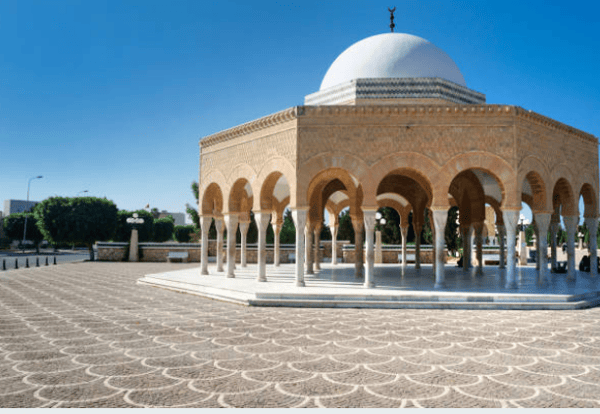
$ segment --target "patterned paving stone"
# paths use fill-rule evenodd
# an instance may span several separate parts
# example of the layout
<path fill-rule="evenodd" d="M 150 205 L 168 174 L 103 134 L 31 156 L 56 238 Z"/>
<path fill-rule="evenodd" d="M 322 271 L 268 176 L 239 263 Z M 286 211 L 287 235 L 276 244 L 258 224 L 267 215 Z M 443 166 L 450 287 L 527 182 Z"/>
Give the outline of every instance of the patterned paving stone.
<path fill-rule="evenodd" d="M 200 391 L 191 389 L 187 383 L 180 383 L 173 386 L 156 389 L 149 389 L 130 391 L 125 396 L 126 401 L 137 406 L 146 407 L 162 407 L 183 406 L 200 402 L 210 396 L 210 393 Z"/>
<path fill-rule="evenodd" d="M 498 401 L 475 398 L 450 388 L 443 394 L 436 398 L 428 399 L 422 399 L 418 400 L 418 405 L 423 408 L 445 408 L 443 409 L 452 408 L 499 408 L 503 405 Z"/>
<path fill-rule="evenodd" d="M 335 383 L 326 380 L 320 375 L 308 379 L 291 383 L 283 383 L 279 385 L 279 388 L 285 392 L 297 396 L 310 396 L 314 397 L 319 396 L 337 396 L 351 392 L 354 388 L 353 386 Z"/>
<path fill-rule="evenodd" d="M 571 398 L 556 394 L 540 389 L 538 394 L 531 398 L 521 400 L 514 402 L 518 407 L 527 408 L 595 408 L 600 407 L 600 402 L 596 401 L 584 400 Z"/>
<path fill-rule="evenodd" d="M 279 408 L 294 407 L 302 404 L 305 400 L 305 398 L 291 395 L 279 391 L 275 385 L 269 385 L 269 386 L 256 392 L 249 392 L 237 394 L 224 394 L 220 400 L 225 407 L 244 408 Z"/>
<path fill-rule="evenodd" d="M 444 387 L 432 385 L 424 385 L 408 379 L 400 377 L 395 381 L 391 383 L 383 385 L 367 386 L 368 390 L 380 396 L 397 399 L 417 399 L 437 397 L 441 396 L 446 391 Z"/>
<path fill-rule="evenodd" d="M 396 375 L 383 373 L 371 370 L 359 365 L 358 367 L 349 371 L 334 373 L 329 373 L 324 375 L 324 378 L 339 383 L 351 385 L 357 385 L 378 384 L 387 383 L 396 380 Z"/>
<path fill-rule="evenodd" d="M 360 387 L 349 394 L 338 397 L 319 397 L 319 403 L 327 408 L 398 408 L 402 405 L 400 401 L 390 399 L 375 395 L 367 391 L 362 387 Z"/>
<path fill-rule="evenodd" d="M 270 382 L 282 384 L 283 383 L 294 383 L 298 381 L 306 380 L 315 377 L 316 373 L 310 373 L 296 370 L 291 368 L 286 364 L 280 364 L 273 368 L 263 370 L 249 371 L 245 372 L 244 376 L 251 379 L 264 382 Z"/>
<path fill-rule="evenodd" d="M 25 380 L 28 384 L 52 386 L 57 385 L 64 385 L 91 382 L 98 379 L 98 376 L 88 374 L 86 368 L 82 367 L 74 370 L 46 373 L 40 372 L 26 376 Z"/>
<path fill-rule="evenodd" d="M 448 386 L 469 385 L 479 383 L 479 377 L 475 375 L 468 375 L 454 372 L 440 368 L 435 368 L 434 370 L 423 374 L 410 374 L 408 378 L 416 382 L 433 385 Z"/>
<path fill-rule="evenodd" d="M 477 398 L 481 398 L 495 400 L 512 400 L 525 398 L 529 398 L 535 395 L 536 391 L 530 388 L 519 387 L 503 384 L 484 377 L 481 381 L 474 385 L 459 386 L 460 391 L 467 394 L 472 397 Z"/>
<path fill-rule="evenodd" d="M 110 396 L 118 393 L 115 389 L 108 387 L 103 384 L 103 379 L 99 379 L 88 383 L 80 384 L 76 387 L 70 386 L 54 386 L 42 388 L 38 391 L 39 396 L 47 400 L 59 401 L 86 401 Z"/>

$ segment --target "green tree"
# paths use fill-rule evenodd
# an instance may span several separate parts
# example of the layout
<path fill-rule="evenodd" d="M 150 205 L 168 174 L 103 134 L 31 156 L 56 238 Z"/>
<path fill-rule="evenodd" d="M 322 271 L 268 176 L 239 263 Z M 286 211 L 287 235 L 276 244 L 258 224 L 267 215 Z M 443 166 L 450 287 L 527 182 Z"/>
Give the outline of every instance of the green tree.
<path fill-rule="evenodd" d="M 291 212 L 292 210 L 286 209 L 284 213 L 284 220 L 280 234 L 280 242 L 283 244 L 295 244 L 295 239 L 296 231 Z"/>
<path fill-rule="evenodd" d="M 200 217 L 197 209 L 190 205 L 186 203 L 186 211 L 190 216 L 194 225 L 198 229 L 200 229 Z M 196 206 L 198 205 L 199 199 L 199 187 L 198 183 L 194 181 L 191 186 L 192 191 L 196 200 Z"/>
<path fill-rule="evenodd" d="M 27 229 L 26 240 L 30 240 L 33 241 L 37 251 L 39 254 L 39 243 L 44 240 L 44 237 L 37 225 L 37 221 L 33 213 L 14 213 L 4 218 L 4 222 L 3 226 L 6 237 L 12 240 L 22 240 L 24 231 L 25 217 L 27 217 Z"/>
<path fill-rule="evenodd" d="M 173 236 L 174 226 L 174 220 L 172 216 L 168 215 L 167 217 L 156 219 L 154 221 L 154 233 L 153 240 L 156 242 L 164 242 L 170 240 L 172 240 Z"/>
<path fill-rule="evenodd" d="M 425 210 L 424 219 L 425 223 L 424 223 L 422 231 L 422 241 L 423 241 L 427 244 L 433 244 L 433 238 L 432 223 L 430 222 L 429 211 L 428 209 Z"/>
<path fill-rule="evenodd" d="M 128 242 L 131 237 L 132 226 L 126 222 L 127 218 L 133 217 L 133 213 L 137 213 L 139 217 L 144 219 L 144 223 L 138 226 L 138 238 L 139 242 L 147 242 L 153 239 L 154 223 L 154 218 L 152 214 L 145 210 L 141 209 L 141 210 L 132 211 L 122 210 L 118 211 L 117 215 L 118 217 L 117 222 L 117 226 L 113 240 L 120 242 Z"/>
<path fill-rule="evenodd" d="M 447 249 L 450 252 L 454 255 L 461 245 L 460 242 L 460 236 L 459 225 L 457 224 L 458 214 L 458 207 L 451 207 L 448 212 L 447 220 L 445 230 L 445 241 Z"/>
<path fill-rule="evenodd" d="M 338 221 L 338 240 L 348 240 L 352 245 L 355 241 L 355 234 L 350 215 L 348 210 L 344 210 L 340 215 Z"/>
<path fill-rule="evenodd" d="M 177 241 L 181 243 L 189 243 L 191 239 L 191 234 L 194 233 L 195 229 L 195 225 L 189 225 L 181 226 L 183 225 L 178 225 L 174 227 L 174 236 Z"/>
<path fill-rule="evenodd" d="M 90 254 L 90 260 L 94 260 L 93 244 L 97 241 L 111 239 L 114 235 L 117 227 L 118 215 L 118 209 L 112 201 L 106 199 L 93 197 L 78 197 L 74 198 L 56 197 L 51 197 L 38 204 L 34 209 L 34 214 L 44 238 L 54 243 L 82 243 L 88 247 Z"/>

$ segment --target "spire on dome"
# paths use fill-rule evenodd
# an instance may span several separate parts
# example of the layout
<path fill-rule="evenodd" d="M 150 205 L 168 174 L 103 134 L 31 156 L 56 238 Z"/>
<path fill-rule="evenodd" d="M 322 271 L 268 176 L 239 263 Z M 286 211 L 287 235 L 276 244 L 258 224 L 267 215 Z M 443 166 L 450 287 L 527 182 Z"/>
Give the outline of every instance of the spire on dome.
<path fill-rule="evenodd" d="M 394 12 L 396 11 L 396 7 L 395 7 L 392 9 L 388 8 L 388 10 L 390 13 L 390 27 L 392 34 L 394 31 L 394 26 L 395 28 L 394 19 Z"/>

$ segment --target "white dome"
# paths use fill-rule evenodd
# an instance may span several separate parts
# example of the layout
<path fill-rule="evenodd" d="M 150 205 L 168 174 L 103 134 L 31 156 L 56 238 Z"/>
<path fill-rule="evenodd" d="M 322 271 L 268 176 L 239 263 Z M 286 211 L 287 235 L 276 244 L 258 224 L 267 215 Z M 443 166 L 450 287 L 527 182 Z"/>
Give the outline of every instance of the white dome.
<path fill-rule="evenodd" d="M 354 79 L 365 78 L 441 78 L 466 87 L 463 76 L 454 62 L 447 54 L 428 41 L 417 36 L 400 33 L 386 33 L 364 39 L 354 44 L 344 51 L 332 64 L 323 79 L 320 90 L 326 89 Z"/>

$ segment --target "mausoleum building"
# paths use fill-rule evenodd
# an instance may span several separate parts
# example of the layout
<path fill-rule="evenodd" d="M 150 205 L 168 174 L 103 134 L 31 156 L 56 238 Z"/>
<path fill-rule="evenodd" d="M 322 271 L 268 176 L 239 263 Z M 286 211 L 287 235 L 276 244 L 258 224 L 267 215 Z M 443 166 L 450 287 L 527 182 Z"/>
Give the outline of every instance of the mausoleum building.
<path fill-rule="evenodd" d="M 404 247 L 412 210 L 414 230 L 419 233 L 428 213 L 433 224 L 435 288 L 444 287 L 445 231 L 449 208 L 457 205 L 465 247 L 473 231 L 480 272 L 486 203 L 494 209 L 501 256 L 499 267 L 506 267 L 506 285 L 513 288 L 517 285 L 515 266 L 515 236 L 522 201 L 530 206 L 537 231 L 541 236 L 551 232 L 553 242 L 562 216 L 568 236 L 568 277 L 575 277 L 575 238 L 579 216 L 579 197 L 583 196 L 585 221 L 590 232 L 590 254 L 595 264 L 598 209 L 598 138 L 552 119 L 514 105 L 487 104 L 484 93 L 470 89 L 456 64 L 448 55 L 427 40 L 409 34 L 389 33 L 369 37 L 350 46 L 331 64 L 318 91 L 305 96 L 305 103 L 200 139 L 199 207 L 202 229 L 201 274 L 208 274 L 208 230 L 212 219 L 216 220 L 218 253 L 223 247 L 223 229 L 234 235 L 239 225 L 242 234 L 241 267 L 246 265 L 246 235 L 252 210 L 259 230 L 257 280 L 268 281 L 266 262 L 266 230 L 270 220 L 276 233 L 274 266 L 278 266 L 278 241 L 285 207 L 290 207 L 296 228 L 296 286 L 304 286 L 304 275 L 320 264 L 312 246 L 317 245 L 324 213 L 327 209 L 332 236 L 336 239 L 338 214 L 348 207 L 356 236 L 355 275 L 364 278 L 364 287 L 373 289 L 375 214 L 380 207 L 392 207 L 399 213 Z M 226 269 L 221 254 L 217 253 L 217 271 L 229 277 L 235 277 L 235 237 L 228 237 Z M 549 275 L 546 254 L 540 254 L 539 278 L 542 283 Z M 538 237 L 540 251 L 547 252 L 546 237 Z M 418 237 L 415 267 L 420 266 Z M 466 247 L 464 265 L 468 266 L 470 249 Z M 404 249 L 402 265 L 407 263 Z M 363 240 L 367 251 L 363 256 Z"/>

